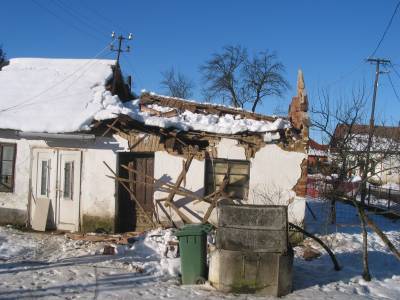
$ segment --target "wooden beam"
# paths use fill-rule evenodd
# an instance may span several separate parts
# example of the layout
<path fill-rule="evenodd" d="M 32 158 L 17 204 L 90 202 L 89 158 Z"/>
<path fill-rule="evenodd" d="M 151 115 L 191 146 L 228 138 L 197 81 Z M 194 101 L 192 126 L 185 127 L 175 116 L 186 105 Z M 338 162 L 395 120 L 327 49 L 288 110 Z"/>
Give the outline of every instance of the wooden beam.
<path fill-rule="evenodd" d="M 171 194 L 172 196 L 173 194 L 172 199 L 175 194 L 176 194 L 178 189 L 179 189 L 179 185 L 178 187 L 176 187 L 176 183 L 171 189 L 170 193 L 166 201 L 166 206 L 170 206 L 181 219 L 184 223 L 192 223 L 192 222 L 185 214 L 181 212 L 177 206 L 170 200 L 168 202 L 168 200 Z M 130 170 L 132 169 L 128 167 L 127 167 L 125 168 Z M 154 177 L 153 180 L 155 180 Z M 180 182 L 182 181 L 181 179 Z"/>
<path fill-rule="evenodd" d="M 195 154 L 191 154 L 183 166 L 182 170 L 174 186 L 175 188 L 175 190 L 179 188 L 194 158 Z M 175 195 L 175 192 L 173 192 L 168 195 L 166 202 L 172 202 Z"/>
<path fill-rule="evenodd" d="M 146 178 L 148 178 L 153 181 L 154 185 L 157 185 L 154 183 L 159 183 L 159 182 L 163 183 L 158 187 L 163 188 L 164 185 L 167 189 L 172 189 L 176 192 L 174 193 L 180 194 L 184 196 L 190 197 L 199 201 L 204 201 L 210 203 L 212 202 L 209 199 L 217 192 L 214 192 L 204 197 L 201 197 L 192 192 L 187 190 L 183 190 L 178 187 L 176 189 L 176 185 L 166 182 L 162 182 L 151 176 L 145 175 Z M 137 171 L 125 165 L 121 165 L 121 167 L 136 174 L 137 174 Z"/>
<path fill-rule="evenodd" d="M 159 206 L 160 208 L 167 217 L 173 227 L 177 228 L 177 226 L 174 222 L 172 218 L 165 209 L 165 208 L 161 203 L 161 202 L 166 200 L 164 197 L 163 199 L 159 199 L 155 200 L 158 207 Z"/>
<path fill-rule="evenodd" d="M 106 136 L 111 129 L 114 129 L 115 131 L 114 126 L 117 122 L 118 122 L 119 118 L 118 116 L 111 124 L 112 125 L 108 125 L 107 123 L 107 127 L 108 127 L 106 131 L 102 134 L 102 137 Z"/>
<path fill-rule="evenodd" d="M 201 222 L 205 223 L 209 221 L 208 220 L 213 210 L 216 206 L 217 202 L 219 199 L 219 194 L 222 194 L 225 189 L 225 188 L 229 181 L 227 174 L 226 173 L 222 183 L 221 184 L 218 189 L 218 191 L 215 195 L 212 201 L 203 218 L 203 221 Z"/>
<path fill-rule="evenodd" d="M 179 190 L 181 189 L 176 190 L 174 188 L 167 186 L 159 186 L 159 190 L 162 192 L 170 193 L 173 189 L 178 195 L 189 197 L 201 202 L 203 201 L 209 203 L 212 201 L 207 198 L 202 198 L 196 195 L 195 193 L 187 191 Z M 106 175 L 106 177 L 123 182 L 129 183 L 129 182 L 133 181 L 125 178 Z M 143 184 L 147 185 L 156 186 L 158 185 L 156 183 L 140 182 L 142 181 L 133 180 L 134 182 Z M 167 200 L 165 198 L 163 201 Z"/>

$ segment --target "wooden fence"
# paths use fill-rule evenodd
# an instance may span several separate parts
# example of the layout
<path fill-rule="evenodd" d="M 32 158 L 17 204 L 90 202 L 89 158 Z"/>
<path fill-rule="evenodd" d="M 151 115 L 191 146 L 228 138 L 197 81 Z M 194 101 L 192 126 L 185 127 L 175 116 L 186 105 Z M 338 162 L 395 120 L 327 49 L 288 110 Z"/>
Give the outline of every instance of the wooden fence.
<path fill-rule="evenodd" d="M 383 188 L 379 186 L 375 186 L 370 184 L 368 187 L 366 202 L 365 204 L 369 207 L 373 208 L 377 208 L 386 212 L 392 213 L 400 216 L 400 190 L 391 189 Z M 312 198 L 320 198 L 326 196 L 331 190 L 334 182 L 332 180 L 328 180 L 321 178 L 308 178 L 307 183 L 307 195 Z M 336 184 L 341 192 L 348 197 L 355 197 L 355 192 L 359 187 L 359 182 L 343 182 L 339 184 Z M 357 200 L 360 201 L 358 194 Z"/>
<path fill-rule="evenodd" d="M 371 185 L 369 185 L 368 190 L 367 202 L 368 206 L 373 206 L 378 207 L 384 209 L 388 211 L 392 211 L 400 214 L 400 190 L 382 188 L 382 187 Z"/>

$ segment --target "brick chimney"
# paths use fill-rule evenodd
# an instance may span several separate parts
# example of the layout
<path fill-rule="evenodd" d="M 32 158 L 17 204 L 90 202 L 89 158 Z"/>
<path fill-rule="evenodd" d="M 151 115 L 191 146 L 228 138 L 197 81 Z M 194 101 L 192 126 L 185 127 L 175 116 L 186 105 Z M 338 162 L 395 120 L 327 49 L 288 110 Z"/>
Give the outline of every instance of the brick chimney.
<path fill-rule="evenodd" d="M 309 140 L 309 127 L 308 104 L 307 92 L 306 92 L 303 74 L 301 70 L 298 71 L 297 86 L 297 95 L 292 98 L 292 101 L 289 107 L 289 114 L 288 112 L 289 119 L 293 127 L 298 134 L 301 139 L 296 142 L 296 150 L 302 152 L 307 153 Z M 307 158 L 304 158 L 300 166 L 301 168 L 301 175 L 299 179 L 293 189 L 298 197 L 305 197 L 307 192 Z"/>
<path fill-rule="evenodd" d="M 308 141 L 309 127 L 308 104 L 308 99 L 304 81 L 303 73 L 300 69 L 298 72 L 297 85 L 297 96 L 294 96 L 291 103 L 289 107 L 289 119 L 292 125 L 302 136 L 303 140 Z"/>

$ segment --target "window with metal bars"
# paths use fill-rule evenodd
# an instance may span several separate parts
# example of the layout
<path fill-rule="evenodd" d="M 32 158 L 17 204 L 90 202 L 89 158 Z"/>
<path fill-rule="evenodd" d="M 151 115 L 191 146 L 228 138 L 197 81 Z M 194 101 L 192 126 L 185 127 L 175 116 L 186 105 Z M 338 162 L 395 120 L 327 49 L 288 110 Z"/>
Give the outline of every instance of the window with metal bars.
<path fill-rule="evenodd" d="M 205 191 L 207 195 L 217 190 L 223 181 L 225 174 L 227 174 L 229 180 L 225 190 L 226 193 L 229 198 L 246 200 L 248 196 L 250 171 L 250 162 L 245 160 L 208 159 L 206 160 L 205 177 Z"/>
<path fill-rule="evenodd" d="M 16 155 L 16 144 L 8 144 L 0 143 L 0 192 L 13 192 L 14 188 L 15 159 Z"/>

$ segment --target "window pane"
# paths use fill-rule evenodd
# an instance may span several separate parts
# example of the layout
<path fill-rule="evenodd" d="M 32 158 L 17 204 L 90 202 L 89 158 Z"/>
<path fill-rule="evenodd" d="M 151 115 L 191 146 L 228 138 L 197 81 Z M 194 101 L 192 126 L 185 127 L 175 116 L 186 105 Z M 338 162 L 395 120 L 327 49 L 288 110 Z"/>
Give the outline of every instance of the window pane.
<path fill-rule="evenodd" d="M 247 185 L 248 183 L 248 176 L 246 175 L 230 175 L 229 178 L 229 184 L 236 185 Z"/>
<path fill-rule="evenodd" d="M 15 156 L 14 154 L 15 150 L 15 145 L 11 144 L 0 144 L 0 192 L 12 192 L 13 188 L 14 176 L 13 171 Z"/>
<path fill-rule="evenodd" d="M 3 155 L 2 159 L 12 161 L 14 158 L 14 146 L 12 145 L 5 145 L 1 148 L 3 148 Z"/>
<path fill-rule="evenodd" d="M 228 164 L 226 163 L 214 163 L 214 172 L 218 174 L 225 174 L 228 170 Z"/>
<path fill-rule="evenodd" d="M 224 160 L 220 160 L 212 162 L 211 160 L 206 160 L 206 176 L 205 180 L 206 190 L 206 194 L 209 194 L 213 192 L 218 189 L 222 182 L 225 175 L 229 169 L 229 180 L 228 184 L 225 189 L 228 196 L 232 198 L 243 199 L 247 198 L 249 183 L 249 161 Z"/>
<path fill-rule="evenodd" d="M 73 197 L 73 162 L 66 162 L 64 168 L 64 193 L 63 197 L 68 199 L 72 199 Z"/>
<path fill-rule="evenodd" d="M 244 199 L 247 197 L 246 192 L 248 190 L 243 187 L 236 187 L 228 186 L 226 190 L 226 191 L 229 196 L 229 197 L 239 199 Z"/>
<path fill-rule="evenodd" d="M 230 174 L 240 174 L 247 175 L 248 173 L 248 168 L 249 168 L 248 164 L 234 163 L 230 163 Z"/>
<path fill-rule="evenodd" d="M 0 176 L 0 192 L 12 192 L 12 184 L 13 180 L 12 177 L 6 176 Z"/>
<path fill-rule="evenodd" d="M 12 175 L 13 167 L 13 162 L 11 161 L 2 161 L 1 168 L 1 173 L 0 175 L 6 175 L 10 176 Z"/>
<path fill-rule="evenodd" d="M 48 161 L 42 161 L 41 164 L 41 183 L 40 194 L 43 195 L 47 195 L 47 190 L 48 172 Z"/>
<path fill-rule="evenodd" d="M 12 186 L 12 176 L 0 176 L 0 184 L 5 186 L 7 189 L 7 190 L 11 188 Z"/>

